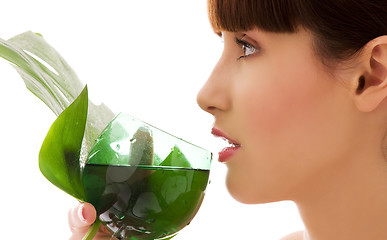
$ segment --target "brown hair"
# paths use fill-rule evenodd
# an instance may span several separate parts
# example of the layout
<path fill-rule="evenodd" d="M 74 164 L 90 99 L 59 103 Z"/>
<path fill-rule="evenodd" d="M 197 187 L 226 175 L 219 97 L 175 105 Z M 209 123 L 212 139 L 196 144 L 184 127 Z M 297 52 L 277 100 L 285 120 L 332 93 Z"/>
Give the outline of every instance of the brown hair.
<path fill-rule="evenodd" d="M 215 32 L 226 31 L 246 31 L 257 27 L 265 31 L 281 33 L 295 33 L 300 26 L 306 28 L 314 35 L 315 45 L 319 55 L 326 59 L 331 59 L 344 60 L 356 54 L 366 43 L 375 38 L 387 34 L 387 0 L 208 0 L 208 11 L 211 24 Z"/>

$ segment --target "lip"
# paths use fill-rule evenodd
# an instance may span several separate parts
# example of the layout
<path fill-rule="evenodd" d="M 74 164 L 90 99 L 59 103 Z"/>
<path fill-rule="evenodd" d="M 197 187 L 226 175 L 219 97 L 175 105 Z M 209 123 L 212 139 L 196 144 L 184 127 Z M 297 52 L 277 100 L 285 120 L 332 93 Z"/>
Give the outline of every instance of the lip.
<path fill-rule="evenodd" d="M 232 146 L 224 148 L 224 149 L 219 152 L 219 157 L 218 161 L 221 162 L 225 162 L 231 158 L 240 148 L 241 147 L 239 143 L 236 141 L 230 138 L 225 134 L 223 132 L 216 128 L 212 128 L 212 133 L 215 137 L 219 137 L 222 138 L 230 143 Z"/>

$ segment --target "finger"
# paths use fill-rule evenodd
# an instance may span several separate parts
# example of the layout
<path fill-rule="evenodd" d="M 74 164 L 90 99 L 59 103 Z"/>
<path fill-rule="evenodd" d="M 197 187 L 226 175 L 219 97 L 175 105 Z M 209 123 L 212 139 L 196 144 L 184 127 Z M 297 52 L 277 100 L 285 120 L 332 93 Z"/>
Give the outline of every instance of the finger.
<path fill-rule="evenodd" d="M 91 224 L 95 221 L 96 217 L 96 212 L 94 207 L 89 203 L 83 203 L 73 208 L 69 211 L 68 218 L 70 228 L 73 233 L 81 234 L 85 234 L 88 230 L 89 229 Z"/>
<path fill-rule="evenodd" d="M 82 240 L 89 230 L 91 225 L 95 221 L 96 217 L 96 211 L 92 204 L 87 203 L 83 203 L 75 207 L 70 210 L 68 215 L 69 221 L 69 225 L 72 232 L 72 236 L 71 236 L 70 240 Z M 96 240 L 117 240 L 116 238 L 112 237 L 108 230 L 101 226 L 98 233 L 94 238 Z"/>

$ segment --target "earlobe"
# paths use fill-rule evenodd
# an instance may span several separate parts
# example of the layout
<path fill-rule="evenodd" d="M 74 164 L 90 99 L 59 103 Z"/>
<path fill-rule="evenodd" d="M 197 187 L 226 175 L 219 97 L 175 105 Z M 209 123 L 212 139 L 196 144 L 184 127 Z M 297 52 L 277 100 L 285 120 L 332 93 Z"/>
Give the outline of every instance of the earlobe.
<path fill-rule="evenodd" d="M 358 78 L 358 82 L 356 90 L 356 105 L 359 110 L 363 112 L 370 112 L 376 109 L 387 97 L 387 36 L 382 36 L 371 41 L 365 46 L 364 51 L 365 56 L 368 56 L 366 62 L 363 74 Z"/>

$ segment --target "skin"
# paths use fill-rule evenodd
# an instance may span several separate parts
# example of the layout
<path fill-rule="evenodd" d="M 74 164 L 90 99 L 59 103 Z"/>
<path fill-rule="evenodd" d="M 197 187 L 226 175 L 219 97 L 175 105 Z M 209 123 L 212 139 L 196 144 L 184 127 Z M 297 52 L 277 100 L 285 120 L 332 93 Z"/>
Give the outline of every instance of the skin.
<path fill-rule="evenodd" d="M 285 236 L 282 240 L 298 240 L 302 239 L 319 240 L 342 240 L 387 239 L 387 161 L 382 147 L 385 142 L 384 137 L 387 131 L 387 37 L 383 36 L 373 40 L 366 45 L 361 53 L 343 63 L 332 62 L 328 68 L 316 54 L 313 45 L 313 37 L 307 30 L 301 29 L 295 34 L 274 34 L 255 29 L 247 32 L 223 32 L 224 42 L 224 51 L 207 82 L 198 94 L 198 103 L 201 108 L 214 116 L 214 126 L 242 146 L 225 164 L 229 167 L 226 182 L 230 194 L 237 200 L 243 203 L 254 204 L 290 200 L 296 203 L 306 227 L 305 231 Z M 69 218 L 74 240 L 81 238 L 95 218 L 92 212 L 93 208 L 89 206 L 83 209 L 86 221 L 82 221 L 78 211 L 70 211 Z M 246 42 L 255 48 L 255 53 L 250 46 L 246 52 L 235 41 L 235 37 Z M 366 81 L 363 89 L 358 89 L 359 79 L 362 75 Z M 111 239 L 106 235 L 100 235 L 98 239 Z M 238 60 L 245 53 L 252 54 Z"/>
<path fill-rule="evenodd" d="M 82 240 L 88 231 L 91 225 L 96 219 L 96 211 L 92 204 L 86 203 L 77 205 L 68 212 L 68 220 L 70 228 L 72 235 L 69 240 Z M 111 237 L 107 230 L 101 227 L 97 235 L 93 238 L 96 240 L 111 240 L 116 239 Z"/>
<path fill-rule="evenodd" d="M 243 203 L 253 204 L 289 200 L 296 202 L 306 227 L 305 239 L 321 240 L 328 239 L 352 240 L 361 239 L 387 239 L 387 187 L 387 165 L 382 146 L 387 120 L 386 88 L 387 45 L 386 37 L 382 37 L 370 42 L 357 57 L 341 63 L 332 62 L 328 68 L 315 53 L 312 34 L 302 28 L 296 34 L 277 34 L 256 30 L 244 32 L 223 32 L 224 42 L 224 51 L 212 74 L 198 95 L 198 102 L 201 108 L 214 116 L 215 121 L 213 125 L 242 146 L 226 163 L 228 170 L 226 182 L 230 194 L 237 200 Z M 235 38 L 241 39 L 254 47 L 256 51 L 247 57 L 237 60 L 244 52 L 235 42 Z M 289 235 L 283 239 L 304 239 L 304 233 L 300 232 Z M 363 89 L 357 90 L 360 76 L 364 76 L 366 81 Z"/>

